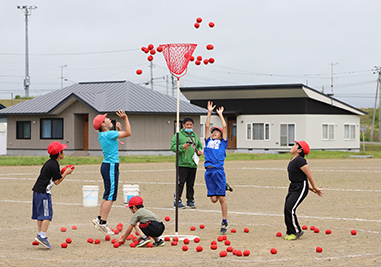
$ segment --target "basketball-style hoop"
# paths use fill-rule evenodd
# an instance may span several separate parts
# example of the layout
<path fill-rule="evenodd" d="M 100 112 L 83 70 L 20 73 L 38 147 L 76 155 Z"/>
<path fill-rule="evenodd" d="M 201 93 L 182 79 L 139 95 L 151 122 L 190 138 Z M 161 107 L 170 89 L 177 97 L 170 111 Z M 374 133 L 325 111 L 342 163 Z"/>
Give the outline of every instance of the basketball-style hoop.
<path fill-rule="evenodd" d="M 197 45 L 198 44 L 184 43 L 175 43 L 173 44 L 165 44 L 160 46 L 168 67 L 172 75 L 177 78 L 177 98 L 176 137 L 176 189 L 175 193 L 176 197 L 175 214 L 175 236 L 179 237 L 179 241 L 185 238 L 192 240 L 197 236 L 179 236 L 178 233 L 178 213 L 179 189 L 179 131 L 180 127 L 179 122 L 180 89 L 179 91 L 180 83 L 180 78 L 184 76 L 187 72 L 187 67 L 190 59 Z"/>

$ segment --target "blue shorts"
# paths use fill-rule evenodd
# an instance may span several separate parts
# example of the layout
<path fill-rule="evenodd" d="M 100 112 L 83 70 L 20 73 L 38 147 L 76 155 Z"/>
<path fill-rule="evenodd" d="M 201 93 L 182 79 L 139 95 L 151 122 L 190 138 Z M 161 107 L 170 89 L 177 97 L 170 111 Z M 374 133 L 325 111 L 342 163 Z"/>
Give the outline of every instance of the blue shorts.
<path fill-rule="evenodd" d="M 223 169 L 211 168 L 206 168 L 205 175 L 205 180 L 207 188 L 207 195 L 208 197 L 215 196 L 226 196 L 226 180 L 225 173 Z"/>
<path fill-rule="evenodd" d="M 51 197 L 51 194 L 45 193 L 41 193 L 33 192 L 33 196 L 32 215 L 32 219 L 41 221 L 45 220 L 49 220 L 50 222 L 52 219 L 53 213 Z"/>
<path fill-rule="evenodd" d="M 119 163 L 102 163 L 101 168 L 101 174 L 103 178 L 105 192 L 104 190 L 103 198 L 104 200 L 115 201 L 117 198 L 118 189 L 119 169 Z"/>

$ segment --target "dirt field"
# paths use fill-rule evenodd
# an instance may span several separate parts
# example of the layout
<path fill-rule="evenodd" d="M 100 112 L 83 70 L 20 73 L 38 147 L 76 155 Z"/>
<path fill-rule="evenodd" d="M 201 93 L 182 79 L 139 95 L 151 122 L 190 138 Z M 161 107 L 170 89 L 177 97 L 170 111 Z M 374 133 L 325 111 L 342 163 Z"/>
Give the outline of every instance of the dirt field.
<path fill-rule="evenodd" d="M 320 228 L 320 234 L 307 229 L 301 239 L 294 241 L 284 241 L 285 230 L 283 214 L 284 199 L 287 193 L 288 181 L 286 168 L 289 161 L 244 161 L 226 162 L 225 166 L 228 180 L 234 188 L 234 193 L 227 192 L 229 230 L 227 237 L 234 249 L 251 251 L 249 257 L 237 257 L 230 253 L 222 259 L 218 254 L 228 246 L 218 241 L 218 250 L 211 250 L 210 245 L 219 235 L 221 216 L 219 204 L 213 204 L 206 196 L 202 164 L 198 170 L 195 188 L 196 210 L 179 210 L 179 235 L 199 235 L 201 243 L 190 242 L 188 252 L 182 252 L 183 243 L 173 246 L 168 242 L 161 248 L 130 248 L 127 243 L 117 248 L 104 239 L 104 235 L 93 227 L 91 221 L 98 213 L 100 207 L 83 207 L 82 185 L 100 185 L 99 200 L 102 193 L 102 182 L 98 165 L 80 166 L 59 185 L 53 187 L 52 192 L 54 215 L 48 231 L 49 240 L 52 246 L 51 251 L 31 244 L 38 231 L 36 222 L 30 219 L 31 213 L 32 188 L 41 167 L 0 167 L 0 203 L 2 216 L 0 226 L 0 266 L 95 266 L 118 265 L 199 266 L 381 266 L 381 220 L 380 216 L 381 200 L 381 160 L 372 159 L 322 160 L 307 160 L 318 185 L 326 193 L 322 199 L 310 192 L 297 211 L 300 224 Z M 175 234 L 173 200 L 175 173 L 173 163 L 146 163 L 142 164 L 122 164 L 119 188 L 119 198 L 111 211 L 108 224 L 114 228 L 120 222 L 127 226 L 132 213 L 123 204 L 122 184 L 139 184 L 145 206 L 161 217 L 170 216 L 171 220 L 166 223 L 165 235 Z M 74 241 L 65 249 L 60 247 L 68 236 Z M 102 240 L 98 245 L 86 243 L 89 237 Z M 195 252 L 199 244 L 205 249 L 201 252 Z M 277 255 L 270 254 L 271 247 L 277 249 Z M 315 252 L 318 245 L 324 249 L 322 253 Z M 357 235 L 351 235 L 351 229 L 357 229 Z M 324 234 L 327 229 L 333 230 L 331 235 Z M 244 233 L 244 227 L 250 228 L 250 233 Z M 276 232 L 282 232 L 283 237 L 276 237 Z M 190 226 L 195 226 L 197 231 L 190 231 Z M 67 232 L 61 232 L 61 227 L 67 227 Z M 199 224 L 204 224 L 206 229 L 200 229 Z M 237 229 L 236 233 L 229 232 L 233 228 Z M 78 230 L 72 230 L 73 225 L 77 226 Z"/>

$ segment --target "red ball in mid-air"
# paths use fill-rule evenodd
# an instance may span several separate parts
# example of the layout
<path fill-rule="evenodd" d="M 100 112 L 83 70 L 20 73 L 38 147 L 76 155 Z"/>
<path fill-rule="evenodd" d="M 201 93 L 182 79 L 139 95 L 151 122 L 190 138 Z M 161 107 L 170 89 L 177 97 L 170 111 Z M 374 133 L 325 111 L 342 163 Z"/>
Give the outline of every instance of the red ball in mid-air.
<path fill-rule="evenodd" d="M 206 46 L 207 50 L 213 50 L 214 48 L 215 47 L 211 44 L 209 44 Z"/>
<path fill-rule="evenodd" d="M 189 59 L 192 63 L 195 59 L 194 55 L 193 57 L 192 55 Z"/>
<path fill-rule="evenodd" d="M 148 61 L 152 61 L 153 60 L 153 56 L 151 55 L 147 57 L 147 59 Z"/>
<path fill-rule="evenodd" d="M 194 26 L 197 30 L 200 26 L 200 24 L 199 23 L 195 23 Z"/>
<path fill-rule="evenodd" d="M 202 21 L 202 19 L 203 18 L 199 17 L 196 19 L 197 23 L 201 23 Z"/>
<path fill-rule="evenodd" d="M 209 63 L 212 64 L 216 61 L 215 60 L 214 58 L 209 58 Z M 232 228 L 232 230 L 233 230 L 233 229 Z"/>
<path fill-rule="evenodd" d="M 136 70 L 136 74 L 139 75 L 141 75 L 143 71 L 141 69 L 137 69 L 139 70 Z"/>
<path fill-rule="evenodd" d="M 215 23 L 211 22 L 209 22 L 209 27 L 212 28 L 215 26 Z"/>
<path fill-rule="evenodd" d="M 157 54 L 156 53 L 156 50 L 152 49 L 151 51 L 150 49 L 150 54 L 153 55 Z"/>
<path fill-rule="evenodd" d="M 201 61 L 200 60 L 196 60 L 195 63 L 196 65 L 200 65 L 201 63 Z"/>
<path fill-rule="evenodd" d="M 208 59 L 204 59 L 204 61 L 203 61 L 206 66 L 209 62 L 209 60 Z"/>
<path fill-rule="evenodd" d="M 160 47 L 157 47 L 156 51 L 157 49 L 157 52 L 162 52 L 163 50 L 162 46 L 158 46 Z"/>
<path fill-rule="evenodd" d="M 149 44 L 148 47 L 149 50 L 151 50 L 155 47 L 154 46 L 153 44 Z"/>

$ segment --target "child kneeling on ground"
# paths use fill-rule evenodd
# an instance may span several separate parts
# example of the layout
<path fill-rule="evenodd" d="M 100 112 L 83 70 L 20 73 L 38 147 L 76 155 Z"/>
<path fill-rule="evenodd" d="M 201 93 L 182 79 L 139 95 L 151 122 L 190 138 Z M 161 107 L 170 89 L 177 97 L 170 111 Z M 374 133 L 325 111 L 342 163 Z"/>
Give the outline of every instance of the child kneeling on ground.
<path fill-rule="evenodd" d="M 143 199 L 138 196 L 133 196 L 129 201 L 129 205 L 127 206 L 134 215 L 132 217 L 129 225 L 124 235 L 118 242 L 124 243 L 127 238 L 130 234 L 134 228 L 140 237 L 140 241 L 136 247 L 142 247 L 150 242 L 150 238 L 151 236 L 154 240 L 153 246 L 163 246 L 164 242 L 159 238 L 165 230 L 165 227 L 159 216 L 148 210 L 144 208 L 143 203 Z"/>

